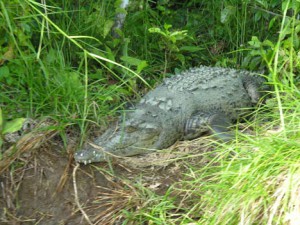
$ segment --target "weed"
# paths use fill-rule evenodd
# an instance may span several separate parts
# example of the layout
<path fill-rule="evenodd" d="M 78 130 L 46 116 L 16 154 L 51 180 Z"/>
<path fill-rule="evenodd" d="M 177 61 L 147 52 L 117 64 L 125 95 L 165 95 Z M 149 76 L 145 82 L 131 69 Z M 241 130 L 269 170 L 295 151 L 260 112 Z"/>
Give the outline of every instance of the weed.
<path fill-rule="evenodd" d="M 202 224 L 274 224 L 294 223 L 299 216 L 296 200 L 299 196 L 299 153 L 299 47 L 299 2 L 292 0 L 252 1 L 222 0 L 206 1 L 193 0 L 187 1 L 135 1 L 124 11 L 119 8 L 120 1 L 94 1 L 87 4 L 86 0 L 39 3 L 32 0 L 0 1 L 0 84 L 0 106 L 10 122 L 4 128 L 2 119 L 1 134 L 8 132 L 7 128 L 17 129 L 21 120 L 17 118 L 50 116 L 63 124 L 71 124 L 80 128 L 83 138 L 91 123 L 102 125 L 108 121 L 110 116 L 115 116 L 125 103 L 148 91 L 158 80 L 179 70 L 202 64 L 233 67 L 264 71 L 274 89 L 272 93 L 275 97 L 262 108 L 263 116 L 257 115 L 255 123 L 246 126 L 253 127 L 256 136 L 239 135 L 235 143 L 222 145 L 216 150 L 216 156 L 205 166 L 188 166 L 188 181 L 182 181 L 179 185 L 184 196 L 176 196 L 178 201 L 189 208 L 179 212 L 170 196 L 179 192 L 174 188 L 169 190 L 165 196 L 158 196 L 138 186 L 122 183 L 125 188 L 119 186 L 113 191 L 104 190 L 105 194 L 98 199 L 98 204 L 109 200 L 111 205 L 105 205 L 120 218 L 131 222 L 159 224 L 186 223 L 196 222 Z M 115 17 L 118 12 L 128 13 L 123 28 L 117 31 L 119 37 L 114 37 L 111 33 L 114 25 Z M 42 143 L 45 139 L 35 139 L 28 135 L 19 145 L 20 149 L 31 150 L 33 142 Z M 100 221 L 103 215 L 101 213 L 95 220 Z M 50 131 L 50 136 L 56 132 Z M 236 154 L 230 156 L 230 151 Z M 3 168 L 7 168 L 7 162 Z"/>
<path fill-rule="evenodd" d="M 299 45 L 292 45 L 298 21 L 294 16 L 290 17 L 286 14 L 290 8 L 297 12 L 300 5 L 286 0 L 283 4 L 282 23 L 276 43 L 269 40 L 260 41 L 254 36 L 250 42 L 252 58 L 255 68 L 263 64 L 270 72 L 269 80 L 275 88 L 276 103 L 271 105 L 271 111 L 262 115 L 264 119 L 269 116 L 273 121 L 259 123 L 268 125 L 263 129 L 257 130 L 258 137 L 245 136 L 245 141 L 240 136 L 235 144 L 221 146 L 218 154 L 209 165 L 200 169 L 193 169 L 188 176 L 194 178 L 190 181 L 186 182 L 185 191 L 187 198 L 186 204 L 196 205 L 189 213 L 193 215 L 201 213 L 201 218 L 196 221 L 201 224 L 296 224 L 299 218 L 298 210 L 293 199 L 299 194 L 299 182 L 297 178 L 299 174 L 298 162 L 299 158 L 299 110 L 299 92 L 297 87 L 295 71 L 298 71 L 299 61 L 294 59 Z M 227 151 L 232 151 L 236 154 L 228 158 Z"/>
<path fill-rule="evenodd" d="M 1 150 L 3 143 L 4 135 L 8 134 L 13 133 L 21 129 L 23 124 L 25 120 L 25 118 L 17 118 L 11 121 L 5 121 L 2 111 L 1 107 L 0 109 L 0 155 L 2 152 Z M 1 158 L 1 154 L 0 157 L 0 161 L 2 157 Z"/>

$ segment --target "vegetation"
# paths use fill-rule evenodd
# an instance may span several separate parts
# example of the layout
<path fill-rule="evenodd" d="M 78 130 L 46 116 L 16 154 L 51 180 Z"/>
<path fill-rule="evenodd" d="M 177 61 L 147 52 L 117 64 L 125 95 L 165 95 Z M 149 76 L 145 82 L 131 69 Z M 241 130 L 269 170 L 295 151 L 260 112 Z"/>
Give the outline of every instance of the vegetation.
<path fill-rule="evenodd" d="M 226 0 L 154 1 L 140 0 L 132 1 L 127 11 L 126 21 L 122 30 L 117 30 L 117 37 L 112 35 L 115 17 L 118 12 L 125 12 L 118 6 L 121 1 L 73 1 L 65 0 L 60 2 L 49 0 L 46 6 L 33 0 L 0 0 L 0 113 L 0 134 L 15 131 L 22 119 L 28 117 L 35 118 L 50 117 L 64 125 L 78 128 L 83 138 L 91 124 L 102 126 L 124 106 L 145 93 L 161 79 L 184 69 L 201 65 L 221 66 L 263 71 L 274 89 L 269 94 L 271 98 L 254 114 L 255 120 L 246 124 L 253 129 L 254 136 L 238 134 L 235 143 L 219 145 L 207 165 L 203 167 L 189 166 L 186 179 L 170 188 L 165 196 L 156 195 L 143 188 L 130 186 L 130 190 L 134 190 L 136 197 L 146 202 L 139 210 L 130 210 L 130 205 L 124 206 L 123 214 L 128 222 L 159 224 L 295 224 L 300 218 L 299 206 L 300 176 L 300 132 L 299 59 L 300 38 L 299 1 L 293 0 L 260 0 L 248 1 Z M 4 130 L 1 121 L 8 121 Z M 0 136 L 0 147 L 3 140 Z"/>

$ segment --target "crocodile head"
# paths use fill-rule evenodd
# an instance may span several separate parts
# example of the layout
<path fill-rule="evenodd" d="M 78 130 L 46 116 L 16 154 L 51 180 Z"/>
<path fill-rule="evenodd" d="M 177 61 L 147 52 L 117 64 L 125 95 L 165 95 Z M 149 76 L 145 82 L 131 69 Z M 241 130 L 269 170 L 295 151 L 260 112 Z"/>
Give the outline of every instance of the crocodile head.
<path fill-rule="evenodd" d="M 123 156 L 130 156 L 145 153 L 150 150 L 155 148 L 157 142 L 158 142 L 161 131 L 161 127 L 157 124 L 149 122 L 143 122 L 139 120 L 127 120 L 123 125 L 122 122 L 119 126 L 110 128 L 101 136 L 95 140 L 94 144 L 90 144 L 81 150 L 77 152 L 74 156 L 76 161 L 82 163 L 87 163 L 96 162 L 107 161 L 110 155 Z"/>

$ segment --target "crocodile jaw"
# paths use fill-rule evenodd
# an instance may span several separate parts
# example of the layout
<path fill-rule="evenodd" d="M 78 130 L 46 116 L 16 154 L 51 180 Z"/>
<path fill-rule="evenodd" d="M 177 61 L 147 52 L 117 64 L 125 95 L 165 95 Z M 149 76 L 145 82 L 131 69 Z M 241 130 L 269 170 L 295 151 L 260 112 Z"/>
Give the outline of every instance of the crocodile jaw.
<path fill-rule="evenodd" d="M 100 139 L 96 139 L 94 144 L 90 145 L 74 154 L 74 157 L 77 162 L 86 164 L 94 162 L 103 162 L 108 161 L 110 156 L 117 156 L 122 157 L 127 156 L 131 156 L 147 152 L 147 149 L 151 149 L 155 148 L 160 136 L 160 132 L 156 130 L 147 128 L 143 128 L 130 133 L 126 132 L 118 131 L 108 138 L 109 135 L 104 134 Z"/>

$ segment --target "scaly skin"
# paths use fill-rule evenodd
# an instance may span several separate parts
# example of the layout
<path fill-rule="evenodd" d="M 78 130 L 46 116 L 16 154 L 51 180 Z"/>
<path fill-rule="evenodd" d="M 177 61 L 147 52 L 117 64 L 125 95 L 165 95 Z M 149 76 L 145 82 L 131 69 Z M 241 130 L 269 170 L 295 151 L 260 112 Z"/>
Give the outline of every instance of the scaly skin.
<path fill-rule="evenodd" d="M 204 132 L 212 130 L 218 138 L 226 141 L 232 138 L 227 132 L 227 127 L 234 121 L 247 112 L 246 108 L 250 108 L 259 101 L 263 87 L 264 80 L 262 77 L 248 71 L 214 67 L 207 67 L 203 66 L 198 68 L 194 68 L 180 74 L 164 80 L 162 84 L 144 96 L 136 106 L 134 110 L 124 111 L 124 116 L 121 117 L 118 124 L 110 128 L 94 142 L 99 148 L 88 146 L 75 154 L 76 161 L 86 163 L 106 161 L 111 155 L 120 156 L 131 156 L 169 147 L 178 140 L 187 139 L 193 139 L 198 137 Z"/>

